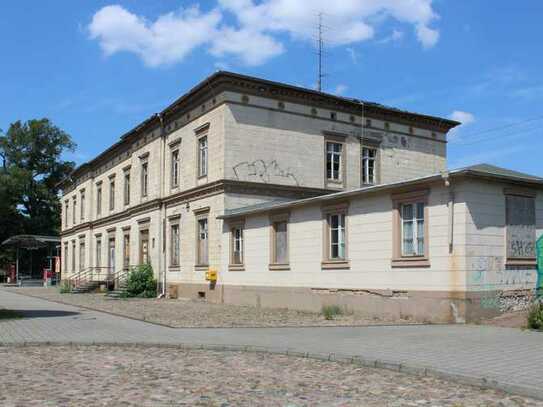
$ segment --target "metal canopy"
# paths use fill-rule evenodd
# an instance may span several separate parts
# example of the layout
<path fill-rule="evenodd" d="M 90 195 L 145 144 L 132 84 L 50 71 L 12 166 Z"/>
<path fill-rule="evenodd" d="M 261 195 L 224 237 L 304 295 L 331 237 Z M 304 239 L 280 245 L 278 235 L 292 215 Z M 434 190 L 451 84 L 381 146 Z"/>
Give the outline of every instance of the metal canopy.
<path fill-rule="evenodd" d="M 29 235 L 17 235 L 9 238 L 5 240 L 1 245 L 4 246 L 20 249 L 34 250 L 47 247 L 50 244 L 60 244 L 60 238 L 53 236 Z"/>

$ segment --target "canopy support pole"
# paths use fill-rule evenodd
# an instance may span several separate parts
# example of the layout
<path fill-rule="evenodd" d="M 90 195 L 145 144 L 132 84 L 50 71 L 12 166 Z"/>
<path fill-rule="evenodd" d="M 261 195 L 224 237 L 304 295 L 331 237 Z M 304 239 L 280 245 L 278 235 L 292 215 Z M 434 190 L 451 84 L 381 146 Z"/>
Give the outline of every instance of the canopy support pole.
<path fill-rule="evenodd" d="M 16 283 L 18 286 L 19 282 L 19 248 L 17 248 L 16 251 Z"/>

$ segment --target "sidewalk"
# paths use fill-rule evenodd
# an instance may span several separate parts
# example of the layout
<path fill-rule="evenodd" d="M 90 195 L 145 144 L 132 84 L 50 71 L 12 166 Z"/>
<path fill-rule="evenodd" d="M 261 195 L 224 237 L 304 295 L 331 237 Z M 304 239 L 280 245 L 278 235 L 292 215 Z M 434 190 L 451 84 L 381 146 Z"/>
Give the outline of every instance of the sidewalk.
<path fill-rule="evenodd" d="M 199 345 L 225 347 L 238 347 L 249 346 L 276 352 L 287 351 L 319 357 L 350 360 L 354 357 L 365 363 L 396 370 L 433 375 L 470 384 L 484 385 L 543 400 L 543 334 L 534 332 L 484 326 L 455 325 L 439 326 L 401 326 L 296 328 L 174 329 L 25 296 L 0 290 L 0 307 L 17 310 L 28 318 L 0 321 L 0 344 L 42 343 L 146 343 L 172 345 Z"/>

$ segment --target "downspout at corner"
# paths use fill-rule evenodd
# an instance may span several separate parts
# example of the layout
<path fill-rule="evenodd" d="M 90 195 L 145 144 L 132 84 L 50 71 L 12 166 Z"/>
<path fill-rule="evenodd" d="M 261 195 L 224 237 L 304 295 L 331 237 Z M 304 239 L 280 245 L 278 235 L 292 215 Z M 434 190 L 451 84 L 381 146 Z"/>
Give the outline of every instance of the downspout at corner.
<path fill-rule="evenodd" d="M 166 245 L 165 238 L 166 234 L 165 227 L 165 205 L 163 200 L 165 196 L 165 185 L 164 187 L 165 180 L 166 150 L 165 148 L 166 144 L 164 126 L 164 119 L 162 113 L 157 113 L 160 125 L 161 147 L 161 166 L 160 189 L 160 196 L 161 200 L 160 205 L 160 222 L 161 226 L 160 243 L 162 253 L 161 258 L 161 263 L 159 266 L 162 272 L 162 283 L 161 292 L 158 296 L 158 298 L 166 298 L 166 293 L 167 276 L 166 267 L 166 251 L 165 249 Z"/>
<path fill-rule="evenodd" d="M 448 240 L 449 254 L 453 254 L 454 244 L 454 214 L 455 196 L 454 189 L 451 183 L 448 171 L 443 171 L 441 175 L 443 179 L 445 187 L 448 188 L 448 201 L 447 205 L 448 209 Z"/>

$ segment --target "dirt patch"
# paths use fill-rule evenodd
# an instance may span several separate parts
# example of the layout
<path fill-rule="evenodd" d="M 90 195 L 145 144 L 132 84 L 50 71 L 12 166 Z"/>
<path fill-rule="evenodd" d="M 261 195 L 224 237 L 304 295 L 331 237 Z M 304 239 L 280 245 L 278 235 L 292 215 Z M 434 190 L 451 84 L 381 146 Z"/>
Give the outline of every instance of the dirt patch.
<path fill-rule="evenodd" d="M 397 320 L 371 319 L 360 314 L 344 312 L 340 315 L 334 315 L 333 319 L 327 320 L 321 313 L 304 312 L 286 309 L 273 309 L 208 303 L 204 301 L 184 299 L 111 299 L 102 294 L 60 294 L 56 288 L 19 288 L 12 291 L 22 294 L 30 295 L 45 299 L 107 312 L 128 317 L 175 327 L 291 327 L 314 326 L 357 326 L 391 324 L 407 324 L 412 322 L 408 320 Z"/>
<path fill-rule="evenodd" d="M 525 329 L 527 326 L 527 319 L 528 311 L 516 311 L 514 312 L 505 313 L 499 316 L 481 321 L 480 325 L 485 325 L 501 327 Z"/>

